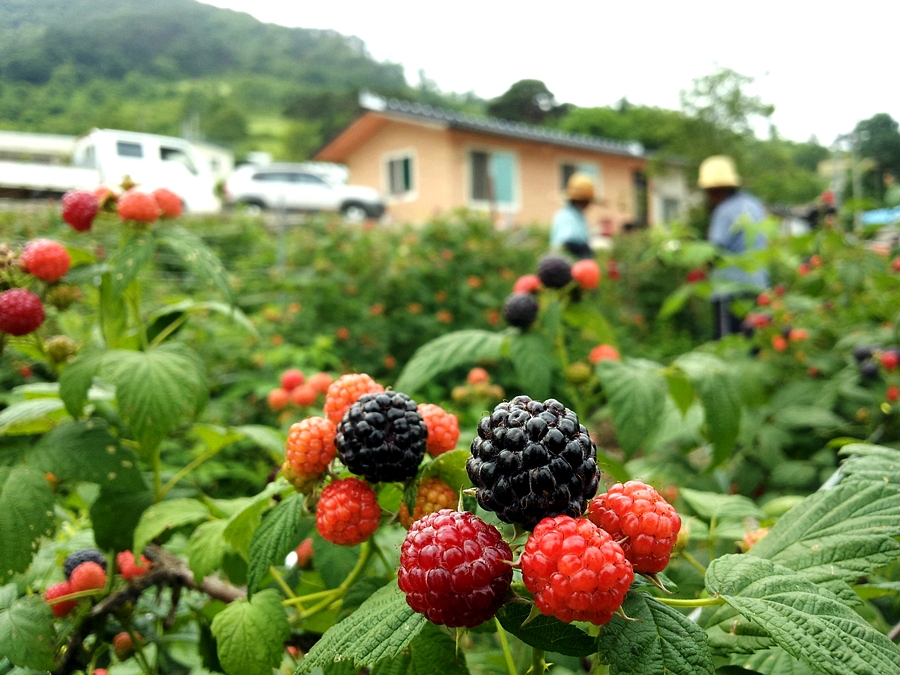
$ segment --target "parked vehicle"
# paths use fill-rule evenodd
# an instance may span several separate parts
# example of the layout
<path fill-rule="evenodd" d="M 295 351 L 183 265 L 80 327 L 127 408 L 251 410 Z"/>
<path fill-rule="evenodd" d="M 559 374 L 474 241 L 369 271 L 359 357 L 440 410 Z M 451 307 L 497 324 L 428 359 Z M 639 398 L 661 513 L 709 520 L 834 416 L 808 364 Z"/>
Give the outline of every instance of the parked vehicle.
<path fill-rule="evenodd" d="M 26 194 L 62 194 L 74 188 L 95 188 L 103 184 L 117 190 L 126 176 L 145 190 L 150 191 L 159 188 L 167 188 L 181 196 L 186 212 L 213 213 L 221 210 L 221 202 L 215 194 L 215 184 L 213 176 L 190 142 L 177 138 L 115 130 L 95 129 L 77 140 L 73 148 L 71 166 L 34 163 L 23 161 L 0 161 L 0 188 Z"/>
<path fill-rule="evenodd" d="M 225 199 L 231 205 L 244 205 L 252 210 L 279 209 L 310 212 L 327 211 L 339 211 L 346 219 L 357 222 L 370 218 L 381 218 L 385 209 L 384 201 L 376 190 L 368 187 L 341 184 L 306 165 L 296 164 L 273 164 L 265 166 L 244 165 L 237 168 L 225 182 Z"/>

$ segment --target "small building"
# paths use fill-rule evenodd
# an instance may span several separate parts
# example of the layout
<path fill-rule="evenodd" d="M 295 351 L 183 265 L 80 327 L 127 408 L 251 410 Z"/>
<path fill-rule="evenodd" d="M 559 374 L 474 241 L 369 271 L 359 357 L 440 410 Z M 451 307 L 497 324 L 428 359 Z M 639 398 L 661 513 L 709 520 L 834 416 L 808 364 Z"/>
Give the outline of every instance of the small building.
<path fill-rule="evenodd" d="M 365 94 L 359 100 L 365 112 L 316 154 L 315 160 L 340 163 L 348 166 L 350 183 L 375 188 L 385 195 L 389 217 L 395 221 L 421 223 L 445 211 L 461 207 L 492 212 L 497 225 L 549 224 L 556 210 L 565 203 L 565 184 L 575 171 L 585 172 L 595 179 L 597 202 L 586 215 L 593 229 L 607 234 L 618 231 L 625 223 L 648 224 L 660 218 L 664 202 L 654 203 L 652 182 L 646 176 L 647 158 L 640 144 L 610 140 L 497 119 L 474 116 Z"/>

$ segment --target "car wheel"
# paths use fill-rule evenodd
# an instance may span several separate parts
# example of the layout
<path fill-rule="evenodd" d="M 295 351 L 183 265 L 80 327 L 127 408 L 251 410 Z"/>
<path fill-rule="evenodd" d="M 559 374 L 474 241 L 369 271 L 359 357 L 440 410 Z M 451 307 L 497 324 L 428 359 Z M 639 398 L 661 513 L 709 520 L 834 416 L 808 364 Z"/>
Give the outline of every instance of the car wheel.
<path fill-rule="evenodd" d="M 368 213 L 364 206 L 355 203 L 351 203 L 344 206 L 341 211 L 342 215 L 346 221 L 356 224 L 361 223 L 368 218 Z"/>

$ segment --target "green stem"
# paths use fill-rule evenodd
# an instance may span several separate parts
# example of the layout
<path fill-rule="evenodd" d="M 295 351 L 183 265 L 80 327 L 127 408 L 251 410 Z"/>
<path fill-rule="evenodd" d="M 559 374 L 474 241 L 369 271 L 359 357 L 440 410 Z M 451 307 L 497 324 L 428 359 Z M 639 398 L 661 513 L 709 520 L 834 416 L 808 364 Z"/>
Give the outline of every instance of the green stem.
<path fill-rule="evenodd" d="M 170 324 L 156 336 L 150 345 L 151 348 L 159 345 L 186 322 L 188 318 L 187 312 L 184 312 L 181 317 Z"/>
<path fill-rule="evenodd" d="M 163 491 L 161 471 L 162 473 L 161 450 L 159 446 L 153 449 L 152 460 L 153 479 L 154 491 L 154 503 L 160 502 L 165 495 Z"/>
<path fill-rule="evenodd" d="M 133 281 L 135 293 L 125 293 L 125 295 L 134 315 L 137 326 L 142 348 L 145 352 L 149 347 L 149 345 L 145 327 L 141 313 L 141 291 L 137 281 Z"/>
<path fill-rule="evenodd" d="M 681 599 L 661 597 L 654 598 L 658 601 L 669 606 L 676 607 L 704 607 L 721 605 L 726 601 L 717 595 L 712 597 L 693 599 Z"/>
<path fill-rule="evenodd" d="M 148 675 L 153 675 L 153 671 L 150 666 L 149 661 L 147 660 L 143 650 L 143 644 L 141 639 L 134 631 L 130 625 L 126 625 L 125 628 L 132 641 L 135 652 L 135 657 L 139 664 L 142 671 Z"/>
<path fill-rule="evenodd" d="M 296 620 L 305 620 L 329 607 L 334 603 L 342 598 L 345 593 L 361 575 L 373 555 L 373 548 L 368 540 L 362 544 L 361 554 L 355 566 L 346 579 L 335 589 L 293 598 L 282 601 L 283 605 L 302 604 L 303 601 L 319 597 L 324 597 L 322 601 L 307 610 L 302 611 L 297 615 Z"/>
<path fill-rule="evenodd" d="M 518 675 L 516 669 L 515 662 L 512 655 L 506 633 L 504 629 L 497 618 L 494 618 L 500 643 L 503 651 L 509 675 Z"/>
<path fill-rule="evenodd" d="M 193 470 L 220 452 L 226 446 L 222 446 L 205 452 L 197 457 L 175 474 L 165 485 L 160 488 L 160 499 L 164 497 L 172 488 Z"/>
<path fill-rule="evenodd" d="M 338 589 L 331 589 L 322 591 L 299 596 L 294 595 L 293 597 L 282 601 L 282 604 L 286 606 L 295 605 L 300 605 L 302 608 L 303 603 L 326 597 L 331 598 L 337 593 Z"/>
<path fill-rule="evenodd" d="M 274 566 L 270 566 L 269 570 L 276 582 L 288 597 L 289 598 L 296 598 L 297 596 L 286 582 L 284 578 Z"/>
<path fill-rule="evenodd" d="M 544 659 L 545 653 L 543 649 L 539 649 L 535 647 L 532 647 L 532 663 L 530 671 L 533 675 L 543 675 L 546 669 L 546 663 Z"/>
<path fill-rule="evenodd" d="M 679 554 L 690 564 L 698 570 L 701 574 L 705 576 L 708 569 L 686 550 L 682 550 Z"/>

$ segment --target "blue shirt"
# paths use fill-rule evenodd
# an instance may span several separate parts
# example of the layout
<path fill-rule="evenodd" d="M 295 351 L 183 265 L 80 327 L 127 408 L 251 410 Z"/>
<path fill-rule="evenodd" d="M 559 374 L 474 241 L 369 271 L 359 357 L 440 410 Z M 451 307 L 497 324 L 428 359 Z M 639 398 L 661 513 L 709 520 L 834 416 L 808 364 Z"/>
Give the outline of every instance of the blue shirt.
<path fill-rule="evenodd" d="M 551 229 L 550 240 L 551 247 L 557 248 L 562 247 L 568 242 L 589 244 L 588 227 L 582 211 L 569 204 L 557 212 L 554 216 Z"/>
<path fill-rule="evenodd" d="M 744 225 L 761 223 L 766 217 L 765 208 L 758 199 L 747 193 L 739 191 L 726 199 L 715 208 L 712 214 L 708 240 L 719 247 L 732 254 L 744 253 L 747 248 L 746 234 Z M 764 270 L 758 270 L 752 273 L 736 267 L 728 267 L 713 271 L 712 278 L 730 282 L 749 284 L 762 288 L 768 287 L 768 273 Z M 764 249 L 767 244 L 766 237 L 760 232 L 752 243 L 752 248 L 758 250 Z M 713 297 L 719 297 L 728 293 L 713 293 Z"/>

